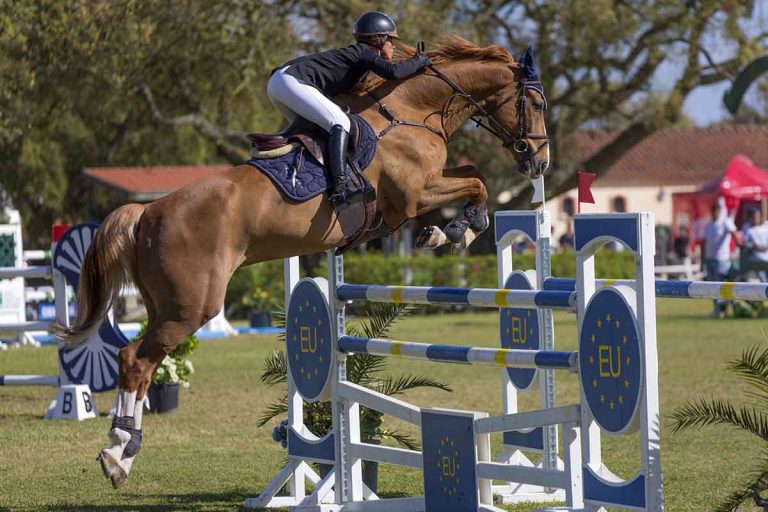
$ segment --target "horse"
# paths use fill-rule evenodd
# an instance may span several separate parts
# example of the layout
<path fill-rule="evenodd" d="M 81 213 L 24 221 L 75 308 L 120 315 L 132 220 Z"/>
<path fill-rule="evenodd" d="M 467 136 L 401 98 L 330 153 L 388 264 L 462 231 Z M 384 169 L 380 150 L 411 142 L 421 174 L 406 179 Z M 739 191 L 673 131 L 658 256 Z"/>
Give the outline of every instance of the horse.
<path fill-rule="evenodd" d="M 299 204 L 285 199 L 268 178 L 249 165 L 241 165 L 189 185 L 148 204 L 125 204 L 106 216 L 86 254 L 77 293 L 78 315 L 72 327 L 58 325 L 53 328 L 60 341 L 69 346 L 80 344 L 98 329 L 123 285 L 132 280 L 139 290 L 147 310 L 147 327 L 141 338 L 119 351 L 119 390 L 116 402 L 117 411 L 109 435 L 111 445 L 98 455 L 104 473 L 116 489 L 126 481 L 133 461 L 140 448 L 142 405 L 156 367 L 178 344 L 222 310 L 228 280 L 239 267 L 265 261 L 309 254 L 338 247 L 345 238 L 326 193 Z M 530 50 L 518 62 L 501 46 L 480 47 L 454 35 L 440 39 L 427 53 L 434 64 L 421 73 L 402 81 L 385 81 L 371 75 L 354 89 L 333 99 L 365 119 L 380 136 L 375 157 L 365 174 L 377 194 L 377 209 L 387 227 L 394 228 L 415 217 L 455 201 L 466 200 L 466 207 L 454 227 L 475 234 L 488 226 L 486 203 L 488 193 L 483 176 L 473 165 L 445 168 L 450 136 L 472 117 L 494 133 L 515 159 L 520 172 L 532 178 L 546 171 L 550 160 L 545 124 L 546 101 Z M 420 244 L 434 246 L 449 242 L 440 229 L 435 226 Z M 402 45 L 398 50 L 400 57 L 409 57 L 422 50 Z"/>

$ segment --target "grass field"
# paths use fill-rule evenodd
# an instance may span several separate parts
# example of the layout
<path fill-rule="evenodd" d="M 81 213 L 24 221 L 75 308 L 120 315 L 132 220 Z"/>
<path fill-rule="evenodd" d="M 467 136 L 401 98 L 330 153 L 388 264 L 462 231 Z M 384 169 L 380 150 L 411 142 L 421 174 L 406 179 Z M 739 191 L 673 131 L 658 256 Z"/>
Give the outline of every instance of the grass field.
<path fill-rule="evenodd" d="M 280 468 L 286 453 L 271 438 L 271 427 L 255 428 L 256 420 L 263 408 L 284 390 L 262 386 L 259 377 L 263 357 L 280 347 L 275 337 L 244 337 L 204 342 L 192 356 L 196 369 L 190 389 L 182 391 L 180 410 L 175 414 L 144 417 L 144 443 L 127 486 L 114 492 L 93 459 L 106 442 L 110 420 L 105 417 L 77 424 L 72 422 L 43 422 L 41 417 L 54 391 L 48 388 L 0 388 L 0 510 L 83 511 L 239 510 L 245 497 L 255 496 Z M 741 400 L 742 387 L 722 369 L 747 346 L 763 342 L 760 327 L 768 327 L 765 320 L 738 319 L 718 320 L 708 318 L 709 301 L 658 301 L 662 434 L 662 460 L 667 511 L 703 511 L 738 483 L 763 448 L 761 441 L 725 427 L 671 434 L 668 416 L 681 402 L 707 396 Z M 500 412 L 500 377 L 496 369 L 394 360 L 390 366 L 392 372 L 419 372 L 444 380 L 456 390 L 452 393 L 424 389 L 407 395 L 407 399 L 419 405 Z M 405 318 L 393 331 L 393 337 L 421 341 L 496 346 L 498 320 L 493 312 L 474 313 Z M 0 373 L 52 373 L 57 369 L 53 347 L 0 351 Z M 379 492 L 384 496 L 417 494 L 421 487 L 421 473 L 384 465 L 380 470 Z M 628 476 L 637 468 L 635 443 L 604 437 L 603 457 L 621 476 Z M 575 349 L 575 318 L 564 313 L 556 315 L 557 348 Z M 577 399 L 577 377 L 558 373 L 558 403 L 565 404 Z M 95 397 L 103 415 L 107 411 L 115 395 L 108 393 Z M 533 407 L 538 397 L 526 394 L 522 406 Z M 534 506 L 519 506 L 510 510 L 531 511 Z"/>

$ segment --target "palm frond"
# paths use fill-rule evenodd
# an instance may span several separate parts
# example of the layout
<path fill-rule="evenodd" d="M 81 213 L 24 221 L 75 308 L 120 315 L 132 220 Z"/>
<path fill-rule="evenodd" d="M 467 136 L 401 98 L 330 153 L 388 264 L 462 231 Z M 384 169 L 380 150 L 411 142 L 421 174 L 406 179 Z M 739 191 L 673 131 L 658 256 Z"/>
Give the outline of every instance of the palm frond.
<path fill-rule="evenodd" d="M 406 304 L 374 303 L 367 306 L 365 312 L 365 319 L 362 323 L 360 328 L 364 337 L 373 338 L 386 337 L 391 329 L 397 321 L 408 314 L 413 308 Z"/>
<path fill-rule="evenodd" d="M 263 426 L 277 416 L 285 414 L 288 412 L 288 398 L 286 393 L 279 399 L 271 403 L 263 413 L 259 417 L 257 421 L 257 427 Z"/>
<path fill-rule="evenodd" d="M 261 381 L 268 385 L 274 385 L 287 382 L 287 361 L 285 351 L 275 351 L 264 360 Z"/>
<path fill-rule="evenodd" d="M 401 375 L 395 378 L 388 376 L 371 386 L 377 392 L 390 396 L 401 394 L 406 391 L 414 388 L 427 387 L 440 389 L 447 392 L 452 392 L 453 390 L 449 385 L 432 378 L 415 375 Z"/>
<path fill-rule="evenodd" d="M 356 384 L 365 385 L 372 381 L 376 380 L 376 375 L 385 370 L 387 362 L 385 357 L 371 354 L 355 354 L 347 357 L 347 380 Z"/>
<path fill-rule="evenodd" d="M 752 500 L 754 496 L 754 491 L 750 489 L 743 489 L 731 492 L 717 504 L 713 510 L 713 512 L 736 512 L 741 505 L 748 501 Z"/>
<path fill-rule="evenodd" d="M 401 447 L 412 450 L 420 451 L 420 447 L 418 443 L 414 438 L 407 434 L 402 434 L 396 430 L 382 429 L 377 433 L 381 439 L 390 438 L 397 442 Z"/>
<path fill-rule="evenodd" d="M 763 449 L 763 460 L 761 465 L 751 471 L 749 475 L 749 481 L 738 490 L 730 492 L 717 506 L 714 510 L 716 512 L 733 512 L 737 511 L 739 507 L 747 501 L 751 501 L 763 491 L 768 489 L 768 452 L 764 447 Z"/>
<path fill-rule="evenodd" d="M 280 329 L 277 335 L 278 339 L 281 343 L 285 342 L 286 311 L 284 306 L 280 305 L 271 313 L 271 320 L 274 326 L 275 327 Z"/>
<path fill-rule="evenodd" d="M 708 401 L 702 400 L 684 404 L 672 414 L 673 423 L 672 425 L 673 433 L 688 428 L 698 428 L 710 425 L 724 424 L 733 426 L 758 436 L 764 440 L 768 440 L 768 415 L 754 407 L 742 407 L 737 409 L 730 403 L 717 400 Z"/>
<path fill-rule="evenodd" d="M 744 350 L 739 358 L 731 362 L 727 365 L 728 370 L 732 371 L 756 390 L 748 395 L 765 402 L 768 398 L 768 349 L 759 350 L 759 346 L 754 346 Z"/>

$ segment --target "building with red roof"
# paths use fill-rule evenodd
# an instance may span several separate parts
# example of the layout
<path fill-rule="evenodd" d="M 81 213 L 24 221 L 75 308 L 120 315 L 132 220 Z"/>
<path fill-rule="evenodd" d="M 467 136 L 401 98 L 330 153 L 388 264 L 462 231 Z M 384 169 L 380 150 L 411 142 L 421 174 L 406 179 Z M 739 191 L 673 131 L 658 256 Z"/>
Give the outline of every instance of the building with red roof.
<path fill-rule="evenodd" d="M 117 193 L 128 201 L 145 203 L 155 200 L 175 190 L 207 176 L 225 171 L 233 166 L 229 165 L 209 165 L 207 166 L 165 166 L 143 167 L 96 167 L 83 169 L 84 174 Z"/>
<path fill-rule="evenodd" d="M 595 204 L 582 204 L 582 213 L 597 213 L 631 211 L 649 211 L 654 213 L 657 225 L 665 225 L 675 228 L 680 225 L 690 226 L 696 219 L 684 213 L 675 218 L 672 198 L 682 194 L 698 194 L 700 189 L 721 179 L 737 154 L 749 160 L 760 173 L 768 167 L 768 125 L 756 124 L 733 124 L 706 128 L 671 128 L 660 130 L 647 137 L 623 155 L 595 181 L 592 188 Z M 585 161 L 617 136 L 618 132 L 596 131 L 580 131 L 569 137 L 564 159 L 572 161 Z M 556 241 L 566 229 L 570 216 L 577 211 L 576 188 L 556 197 L 548 203 L 553 219 L 553 235 Z M 556 162 L 553 173 L 558 171 Z"/>

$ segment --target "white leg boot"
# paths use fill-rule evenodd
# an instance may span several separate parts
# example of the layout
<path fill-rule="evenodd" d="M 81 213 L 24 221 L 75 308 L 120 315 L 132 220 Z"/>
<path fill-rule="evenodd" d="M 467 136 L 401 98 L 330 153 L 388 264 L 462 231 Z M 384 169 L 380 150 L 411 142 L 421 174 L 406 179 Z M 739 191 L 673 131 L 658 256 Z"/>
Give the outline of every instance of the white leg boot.
<path fill-rule="evenodd" d="M 97 458 L 100 462 L 105 476 L 110 479 L 114 488 L 119 487 L 127 479 L 133 459 L 140 448 L 141 436 L 140 427 L 136 428 L 136 415 L 138 411 L 140 424 L 142 411 L 140 406 L 144 403 L 136 401 L 136 392 L 129 392 L 125 390 L 120 390 L 117 399 L 116 413 L 109 433 L 110 447 L 102 450 Z"/>

